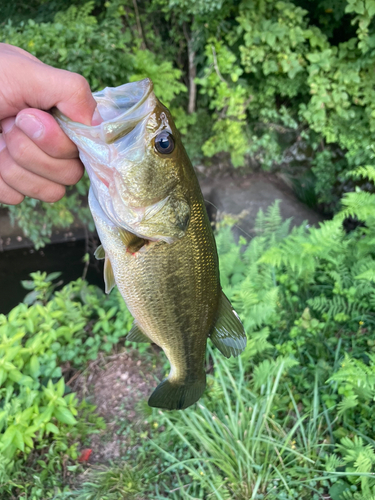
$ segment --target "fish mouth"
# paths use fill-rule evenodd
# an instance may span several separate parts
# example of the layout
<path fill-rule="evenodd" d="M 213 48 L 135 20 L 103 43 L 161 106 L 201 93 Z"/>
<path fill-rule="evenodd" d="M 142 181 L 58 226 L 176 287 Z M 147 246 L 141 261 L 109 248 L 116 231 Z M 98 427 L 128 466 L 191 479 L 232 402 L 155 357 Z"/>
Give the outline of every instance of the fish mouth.
<path fill-rule="evenodd" d="M 153 84 L 151 79 L 147 78 L 140 81 L 128 83 L 118 87 L 108 87 L 92 94 L 97 103 L 97 107 L 100 115 L 103 121 L 99 125 L 93 126 L 89 126 L 79 123 L 71 121 L 56 108 L 52 109 L 52 114 L 59 120 L 63 126 L 64 122 L 71 130 L 79 130 L 81 134 L 85 135 L 92 138 L 98 138 L 109 145 L 127 134 L 140 122 L 149 115 L 154 108 L 156 103 L 156 98 L 153 92 Z"/>
<path fill-rule="evenodd" d="M 93 93 L 93 96 L 97 102 L 99 112 L 104 121 L 125 120 L 130 117 L 139 110 L 149 97 L 153 90 L 153 82 L 148 78 L 140 81 L 125 84 L 116 88 L 108 87 L 100 91 Z"/>
<path fill-rule="evenodd" d="M 94 93 L 93 96 L 97 102 L 99 113 L 103 119 L 103 123 L 95 127 L 90 127 L 99 129 L 103 140 L 108 144 L 112 143 L 128 134 L 136 125 L 150 114 L 155 105 L 155 97 L 153 91 L 153 82 L 148 78 L 140 81 L 126 84 L 120 87 L 114 88 L 108 87 L 101 91 Z"/>

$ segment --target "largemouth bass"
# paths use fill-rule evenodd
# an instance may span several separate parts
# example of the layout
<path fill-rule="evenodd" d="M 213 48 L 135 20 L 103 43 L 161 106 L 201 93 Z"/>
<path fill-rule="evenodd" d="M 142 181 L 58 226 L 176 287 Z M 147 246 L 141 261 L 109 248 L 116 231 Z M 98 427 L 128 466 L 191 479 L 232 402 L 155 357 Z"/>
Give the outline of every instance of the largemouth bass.
<path fill-rule="evenodd" d="M 184 409 L 197 401 L 204 391 L 206 383 L 204 364 L 207 338 L 227 357 L 239 355 L 246 346 L 246 335 L 238 316 L 221 290 L 216 245 L 197 178 L 169 111 L 156 98 L 151 80 L 146 79 L 141 81 L 103 90 L 93 94 L 104 123 L 91 127 L 72 122 L 56 110 L 54 114 L 65 132 L 77 146 L 91 181 L 89 204 L 101 242 L 96 252 L 97 258 L 105 258 L 104 277 L 107 294 L 116 284 L 135 320 L 127 339 L 136 342 L 153 342 L 163 349 L 171 365 L 170 375 L 157 386 L 148 401 L 150 406 L 168 409 Z"/>

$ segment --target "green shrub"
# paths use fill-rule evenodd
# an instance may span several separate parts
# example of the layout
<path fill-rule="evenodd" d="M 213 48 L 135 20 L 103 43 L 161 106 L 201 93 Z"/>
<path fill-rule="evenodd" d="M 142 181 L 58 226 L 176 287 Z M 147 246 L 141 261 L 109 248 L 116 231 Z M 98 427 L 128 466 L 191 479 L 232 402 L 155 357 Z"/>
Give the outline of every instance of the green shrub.
<path fill-rule="evenodd" d="M 89 361 L 96 359 L 100 351 L 108 352 L 125 337 L 131 326 L 132 319 L 125 305 L 116 293 L 106 298 L 100 290 L 81 280 L 70 283 L 58 292 L 53 292 L 53 280 L 60 274 L 32 273 L 32 280 L 23 283 L 30 291 L 26 297 L 26 302 L 15 307 L 7 316 L 0 314 L 0 462 L 3 471 L 0 475 L 0 489 L 2 498 L 10 492 L 30 491 L 39 487 L 30 482 L 33 475 L 29 468 L 35 467 L 41 482 L 39 486 L 43 489 L 43 480 L 51 488 L 50 473 L 55 479 L 56 484 L 61 488 L 62 478 L 58 479 L 64 455 L 74 461 L 77 457 L 77 447 L 82 445 L 88 434 L 104 428 L 104 422 L 93 413 L 95 407 L 84 402 L 79 403 L 75 396 L 65 384 L 61 367 L 68 363 L 71 368 L 80 369 Z"/>
<path fill-rule="evenodd" d="M 196 2 L 157 0 L 151 1 L 113 0 L 71 5 L 65 12 L 63 2 L 57 1 L 52 5 L 33 2 L 29 12 L 38 12 L 37 20 L 18 21 L 20 6 L 15 1 L 14 18 L 0 25 L 0 40 L 22 47 L 48 64 L 84 74 L 94 91 L 105 86 L 115 86 L 147 76 L 154 80 L 156 94 L 171 109 L 184 136 L 184 141 L 194 161 L 223 152 L 230 156 L 234 166 L 243 166 L 250 157 L 264 169 L 277 168 L 282 162 L 286 173 L 296 179 L 300 197 L 331 212 L 338 210 L 341 193 L 353 190 L 358 181 L 346 177 L 350 169 L 372 163 L 374 135 L 373 67 L 375 62 L 373 53 L 375 0 L 327 2 L 259 0 Z M 51 205 L 30 200 L 10 209 L 12 220 L 16 220 L 38 248 L 50 240 L 52 226 L 67 228 L 76 217 L 93 226 L 88 210 L 80 208 L 79 196 L 87 193 L 88 182 L 86 178 L 78 187 L 69 189 L 67 198 Z M 195 76 L 197 94 L 195 112 L 187 115 L 187 83 Z M 300 179 L 309 178 L 308 193 L 304 193 Z M 188 76 L 189 58 L 192 74 Z"/>
<path fill-rule="evenodd" d="M 88 80 L 93 91 L 109 86 L 118 86 L 127 82 L 149 77 L 154 81 L 156 94 L 169 108 L 177 95 L 186 91 L 185 85 L 180 82 L 181 70 L 174 67 L 171 61 L 166 59 L 162 54 L 156 55 L 147 50 L 140 50 L 138 37 L 134 35 L 130 28 L 124 28 L 122 20 L 116 11 L 103 17 L 99 20 L 91 14 L 94 8 L 94 2 L 89 2 L 79 7 L 73 5 L 67 11 L 57 13 L 53 22 L 45 22 L 37 23 L 32 20 L 15 25 L 10 20 L 0 26 L 0 41 L 18 46 L 33 54 L 45 63 L 57 67 L 80 73 Z M 18 224 L 38 249 L 49 242 L 53 227 L 68 228 L 77 218 L 93 232 L 94 226 L 88 207 L 82 205 L 80 197 L 87 195 L 89 182 L 86 174 L 77 186 L 67 188 L 68 195 L 58 202 L 51 204 L 28 198 L 20 205 L 9 207 L 11 221 Z M 181 106 L 176 107 L 177 122 L 183 126 L 187 119 Z"/>

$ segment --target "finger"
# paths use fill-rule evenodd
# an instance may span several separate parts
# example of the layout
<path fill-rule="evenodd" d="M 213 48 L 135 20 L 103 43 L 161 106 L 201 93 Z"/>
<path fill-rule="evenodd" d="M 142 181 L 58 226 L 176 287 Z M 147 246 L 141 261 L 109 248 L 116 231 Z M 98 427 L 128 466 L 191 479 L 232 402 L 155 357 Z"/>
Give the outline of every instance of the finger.
<path fill-rule="evenodd" d="M 1 45 L 0 50 L 0 61 L 2 85 L 0 91 L 3 97 L 0 103 L 0 117 L 5 118 L 11 116 L 15 116 L 23 109 L 32 107 L 44 110 L 48 110 L 55 106 L 64 114 L 74 121 L 90 125 L 96 108 L 96 102 L 92 96 L 88 82 L 81 75 L 49 66 L 34 58 L 26 57 L 24 53 L 9 46 Z"/>
<path fill-rule="evenodd" d="M 11 188 L 21 194 L 47 202 L 55 202 L 61 199 L 65 193 L 65 187 L 60 184 L 56 183 L 32 173 L 15 163 L 5 148 L 0 153 L 0 174 L 3 181 Z"/>
<path fill-rule="evenodd" d="M 53 158 L 45 153 L 14 124 L 14 118 L 9 118 L 2 121 L 3 133 L 7 147 L 8 153 L 15 163 L 26 170 L 30 172 L 53 182 L 64 185 L 72 185 L 78 182 L 82 176 L 84 172 L 83 166 L 79 159 L 59 159 Z"/>
<path fill-rule="evenodd" d="M 16 191 L 7 185 L 4 181 L 0 174 L 0 203 L 8 205 L 16 205 L 20 203 L 24 200 L 24 195 Z"/>
<path fill-rule="evenodd" d="M 22 202 L 24 198 L 23 195 L 7 185 L 4 181 L 0 174 L 0 203 L 11 205 L 16 205 Z M 1 133 L 0 135 L 0 156 L 2 151 L 6 149 L 6 144 L 3 138 Z M 0 168 L 1 170 L 1 163 Z"/>
<path fill-rule="evenodd" d="M 90 87 L 86 79 L 81 75 L 64 70 L 52 68 L 53 72 L 51 79 L 56 86 L 58 93 L 55 106 L 64 114 L 69 118 L 74 121 L 88 125 L 92 125 L 93 120 L 97 120 L 96 102 L 92 95 Z"/>
<path fill-rule="evenodd" d="M 36 109 L 31 108 L 20 111 L 17 116 L 15 122 L 16 126 L 25 134 L 42 150 L 48 155 L 55 158 L 64 159 L 78 158 L 78 151 L 75 145 L 62 130 L 53 117 L 49 113 Z"/>
<path fill-rule="evenodd" d="M 21 55 L 30 59 L 37 61 L 39 61 L 37 58 L 28 52 L 24 50 L 19 47 L 3 43 L 0 43 L 0 50 L 7 53 L 11 55 L 15 52 L 17 52 Z"/>

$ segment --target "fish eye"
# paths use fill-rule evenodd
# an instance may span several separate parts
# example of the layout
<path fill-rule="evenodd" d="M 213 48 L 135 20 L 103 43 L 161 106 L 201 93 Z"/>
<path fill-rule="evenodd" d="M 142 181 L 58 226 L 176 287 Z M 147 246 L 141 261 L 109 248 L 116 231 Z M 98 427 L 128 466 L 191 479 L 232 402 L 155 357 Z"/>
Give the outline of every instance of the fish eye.
<path fill-rule="evenodd" d="M 173 137 L 169 132 L 163 131 L 155 137 L 155 147 L 158 152 L 162 154 L 169 154 L 173 152 L 174 148 L 174 141 Z"/>

